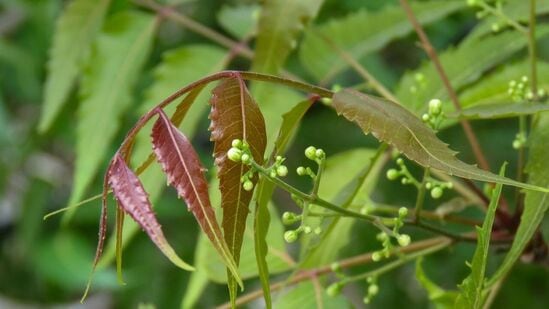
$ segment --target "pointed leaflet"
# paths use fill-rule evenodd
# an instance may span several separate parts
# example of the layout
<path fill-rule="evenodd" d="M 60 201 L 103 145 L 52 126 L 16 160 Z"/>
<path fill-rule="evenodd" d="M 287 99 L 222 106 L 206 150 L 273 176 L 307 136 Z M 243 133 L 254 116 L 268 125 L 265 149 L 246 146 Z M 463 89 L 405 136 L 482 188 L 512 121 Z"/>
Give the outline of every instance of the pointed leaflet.
<path fill-rule="evenodd" d="M 449 149 L 447 145 L 438 138 L 433 130 L 427 126 L 419 119 L 405 108 L 396 103 L 371 96 L 349 89 L 345 89 L 335 94 L 333 98 L 333 104 L 338 114 L 357 124 L 366 134 L 371 132 L 378 140 L 386 142 L 394 146 L 410 159 L 425 167 L 437 169 L 449 174 L 465 178 L 488 182 L 494 182 L 538 191 L 549 192 L 549 189 L 512 180 L 480 169 L 472 165 L 466 164 L 455 157 L 456 152 Z"/>
<path fill-rule="evenodd" d="M 491 199 L 482 228 L 477 227 L 477 246 L 470 265 L 471 269 L 470 275 L 466 277 L 459 287 L 461 291 L 456 300 L 455 304 L 455 308 L 474 309 L 482 308 L 484 299 L 483 294 L 485 279 L 485 274 L 492 228 L 495 218 L 497 207 L 499 203 L 502 188 L 502 184 L 497 184 L 494 189 L 491 195 Z M 501 168 L 499 176 L 503 176 L 505 172 L 505 163 Z"/>
<path fill-rule="evenodd" d="M 89 58 L 92 42 L 99 31 L 110 2 L 110 0 L 75 0 L 68 4 L 58 21 L 54 35 L 53 42 L 50 52 L 50 58 L 48 62 L 48 76 L 46 82 L 43 107 L 39 127 L 39 131 L 44 132 L 50 127 L 66 100 L 83 64 Z"/>
<path fill-rule="evenodd" d="M 194 270 L 194 268 L 181 260 L 166 240 L 153 212 L 148 196 L 140 181 L 130 168 L 126 164 L 121 156 L 117 152 L 108 171 L 108 181 L 119 206 L 137 222 L 161 251 L 176 265 L 187 270 Z"/>
<path fill-rule="evenodd" d="M 276 74 L 283 65 L 290 52 L 296 47 L 297 37 L 311 19 L 315 17 L 323 1 L 321 0 L 303 0 L 299 1 L 291 0 L 280 0 L 278 1 L 265 1 L 262 7 L 261 14 L 258 25 L 258 33 L 253 66 L 253 71 L 265 73 Z"/>
<path fill-rule="evenodd" d="M 520 220 L 520 224 L 517 230 L 510 250 L 500 267 L 489 281 L 487 285 L 491 286 L 508 273 L 521 255 L 535 233 L 544 217 L 545 212 L 549 209 L 549 194 L 529 191 L 526 192 L 524 209 Z M 538 115 L 534 128 L 529 138 L 529 145 L 530 145 L 528 162 L 525 169 L 528 174 L 528 182 L 535 185 L 544 186 L 549 186 L 549 166 L 547 163 L 547 146 L 549 143 L 549 113 L 545 112 Z"/>
<path fill-rule="evenodd" d="M 216 220 L 214 211 L 210 203 L 208 192 L 208 186 L 198 156 L 189 140 L 174 126 L 163 112 L 159 111 L 159 117 L 153 127 L 152 134 L 153 149 L 162 168 L 166 174 L 169 182 L 177 191 L 180 197 L 184 199 L 188 208 L 193 214 L 197 220 L 203 232 L 207 235 L 233 275 L 241 283 L 234 260 L 222 236 L 221 230 Z"/>
<path fill-rule="evenodd" d="M 212 106 L 210 117 L 211 121 L 211 139 L 214 143 L 214 151 L 215 163 L 218 168 L 218 175 L 222 197 L 223 220 L 222 224 L 225 238 L 232 254 L 238 264 L 247 215 L 249 211 L 248 206 L 254 192 L 244 190 L 241 183 L 241 177 L 249 170 L 248 166 L 228 160 L 227 152 L 231 147 L 232 140 L 239 139 L 246 141 L 249 145 L 253 158 L 259 164 L 263 164 L 263 157 L 266 145 L 266 136 L 265 123 L 261 112 L 249 93 L 243 81 L 240 77 L 225 79 L 213 90 L 211 102 Z M 231 280 L 229 280 L 230 291 L 235 291 L 231 286 Z M 256 183 L 256 179 L 251 180 Z"/>
<path fill-rule="evenodd" d="M 119 128 L 120 116 L 131 106 L 131 94 L 133 86 L 137 81 L 142 67 L 150 50 L 156 24 L 155 20 L 152 15 L 130 11 L 126 11 L 117 14 L 109 19 L 97 41 L 95 52 L 91 59 L 90 65 L 83 78 L 81 89 L 82 100 L 78 111 L 76 151 L 77 156 L 75 165 L 74 186 L 69 205 L 74 204 L 80 200 L 96 174 L 107 151 L 113 139 Z M 75 211 L 69 211 L 63 220 L 68 220 Z"/>

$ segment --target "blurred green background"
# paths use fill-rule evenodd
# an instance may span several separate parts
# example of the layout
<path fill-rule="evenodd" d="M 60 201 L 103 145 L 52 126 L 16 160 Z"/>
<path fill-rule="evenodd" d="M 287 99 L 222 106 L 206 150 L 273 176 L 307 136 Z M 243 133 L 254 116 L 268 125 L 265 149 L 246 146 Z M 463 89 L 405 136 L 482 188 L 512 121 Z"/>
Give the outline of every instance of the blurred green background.
<path fill-rule="evenodd" d="M 77 134 L 79 92 L 72 91 L 62 111 L 48 131 L 38 133 L 37 126 L 41 115 L 47 71 L 46 65 L 57 19 L 69 1 L 53 0 L 3 0 L 0 4 L 0 308 L 40 307 L 53 305 L 62 307 L 77 306 L 88 278 L 96 244 L 100 202 L 95 201 L 82 206 L 68 224 L 61 224 L 61 215 L 43 221 L 43 215 L 66 206 L 71 193 Z M 95 276 L 92 293 L 82 308 L 133 308 L 152 304 L 158 308 L 176 308 L 180 306 L 191 275 L 176 268 L 160 253 L 143 233 L 139 233 L 127 246 L 124 253 L 124 276 L 126 285 L 117 284 L 114 266 L 102 268 Z M 330 156 L 355 147 L 373 147 L 378 143 L 370 136 L 365 137 L 359 129 L 341 119 L 329 108 L 319 105 L 309 110 L 287 155 L 295 160 L 288 166 L 295 168 L 300 162 L 302 150 L 310 144 L 322 147 Z M 137 79 L 132 104 L 121 120 L 122 127 L 111 146 L 109 156 L 139 115 L 145 89 L 153 83 L 153 70 L 159 63 L 164 52 L 173 48 L 197 44 L 214 44 L 209 40 L 170 21 L 161 22 L 151 53 Z M 537 266 L 520 264 L 505 282 L 493 308 L 546 308 L 549 304 L 549 277 L 547 271 Z M 361 63 L 390 89 L 395 89 L 404 72 L 420 65 L 426 56 L 415 46 L 416 36 L 407 35 L 360 59 Z M 156 211 L 168 239 L 185 260 L 193 262 L 198 233 L 194 219 L 170 188 L 156 203 Z M 414 265 L 409 265 L 379 279 L 380 295 L 373 300 L 374 308 L 429 308 L 427 295 L 414 278 Z M 430 278 L 445 288 L 453 288 L 469 271 L 463 262 L 473 254 L 474 246 L 464 244 L 426 259 L 424 266 Z M 493 166 L 498 166 L 505 160 L 512 162 L 509 170 L 513 170 L 515 156 L 509 156 L 510 144 L 516 132 L 516 120 L 475 122 L 481 140 Z M 478 22 L 474 11 L 464 8 L 427 26 L 427 31 L 436 48 L 442 50 L 459 43 Z M 189 17 L 228 36 L 234 35 L 219 16 L 222 9 L 246 5 L 255 5 L 253 1 L 186 0 L 163 2 L 175 3 L 178 9 Z M 313 24 L 322 24 L 360 10 L 375 12 L 398 2 L 382 0 L 326 0 Z M 351 243 L 338 256 L 345 257 L 375 249 L 374 229 L 357 223 L 352 230 Z M 414 191 L 382 179 L 374 194 L 376 200 L 411 205 Z M 208 308 L 229 300 L 224 284 L 209 283 L 196 304 L 196 308 Z M 193 142 L 199 150 L 207 167 L 212 164 L 206 114 L 202 113 Z M 473 161 L 459 127 L 452 127 L 441 133 L 441 138 L 462 152 L 461 159 Z M 290 55 L 286 69 L 310 81 L 314 82 L 295 52 Z M 350 70 L 345 70 L 329 84 L 356 85 L 362 80 Z M 125 0 L 113 0 L 108 15 L 128 9 L 147 11 Z M 366 283 L 351 287 L 347 292 L 359 307 Z M 294 209 L 283 192 L 277 192 L 278 210 Z M 540 59 L 549 60 L 549 39 L 540 40 Z M 85 196 L 92 196 L 100 191 L 102 177 L 97 177 Z M 249 61 L 238 57 L 228 68 L 249 69 Z M 259 285 L 255 279 L 247 282 L 247 291 L 258 289 Z M 290 182 L 306 188 L 304 180 L 290 178 Z M 103 172 L 108 160 L 104 157 L 99 175 Z M 471 216 L 481 217 L 481 213 L 471 211 Z M 290 254 L 296 254 L 296 248 L 289 248 Z M 261 302 L 256 302 L 251 307 L 261 307 Z M 514 57 L 524 57 L 524 51 Z M 111 208 L 110 219 L 115 217 Z M 506 192 L 512 199 L 514 193 Z"/>

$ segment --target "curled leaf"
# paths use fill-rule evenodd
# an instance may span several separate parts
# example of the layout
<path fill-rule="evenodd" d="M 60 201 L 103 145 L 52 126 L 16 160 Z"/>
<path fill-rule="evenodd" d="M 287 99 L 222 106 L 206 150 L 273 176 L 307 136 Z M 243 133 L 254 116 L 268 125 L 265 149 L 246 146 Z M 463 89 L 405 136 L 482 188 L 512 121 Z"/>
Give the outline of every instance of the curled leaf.
<path fill-rule="evenodd" d="M 152 134 L 153 149 L 157 158 L 168 178 L 169 184 L 176 189 L 180 197 L 184 199 L 189 209 L 193 214 L 197 220 L 202 230 L 208 237 L 239 284 L 243 285 L 239 277 L 236 264 L 232 255 L 227 246 L 215 217 L 215 214 L 210 202 L 208 194 L 208 188 L 198 156 L 189 140 L 173 125 L 163 111 L 158 111 L 159 117 L 153 127 Z"/>

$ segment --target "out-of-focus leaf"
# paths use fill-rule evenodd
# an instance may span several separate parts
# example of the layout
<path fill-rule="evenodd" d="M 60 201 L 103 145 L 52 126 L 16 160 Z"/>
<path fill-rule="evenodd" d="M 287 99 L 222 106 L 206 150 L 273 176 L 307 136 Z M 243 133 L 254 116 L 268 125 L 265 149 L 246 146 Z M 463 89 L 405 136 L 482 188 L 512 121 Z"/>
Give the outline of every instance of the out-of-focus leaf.
<path fill-rule="evenodd" d="M 196 270 L 192 274 L 190 278 L 182 300 L 181 307 L 183 309 L 189 309 L 196 308 L 196 303 L 199 299 L 202 294 L 208 283 L 208 279 L 206 271 L 199 266 L 200 260 L 194 259 L 197 261 Z M 196 252 L 195 256 L 198 257 L 202 256 L 198 250 L 203 250 L 207 247 L 203 246 L 201 247 L 197 245 L 196 248 Z"/>
<path fill-rule="evenodd" d="M 438 139 L 433 130 L 426 126 L 423 122 L 402 106 L 396 103 L 364 94 L 350 89 L 346 89 L 336 93 L 333 98 L 333 105 L 339 115 L 342 115 L 350 121 L 354 122 L 367 134 L 371 132 L 376 138 L 394 146 L 410 159 L 425 167 L 433 168 L 452 175 L 475 180 L 500 183 L 532 190 L 544 192 L 549 192 L 549 189 L 534 185 L 520 182 L 485 171 L 461 161 L 455 156 L 456 152 L 449 149 L 447 144 Z"/>
<path fill-rule="evenodd" d="M 222 258 L 228 269 L 234 277 L 237 282 L 242 285 L 234 259 L 224 239 L 220 228 L 216 220 L 215 213 L 210 203 L 208 192 L 208 186 L 197 154 L 194 150 L 192 145 L 184 135 L 174 126 L 163 112 L 159 112 L 159 118 L 153 127 L 152 138 L 154 151 L 164 171 L 168 177 L 168 181 L 177 191 L 179 196 L 183 198 L 187 204 L 188 209 L 191 211 L 197 220 L 202 230 L 208 237 Z"/>
<path fill-rule="evenodd" d="M 527 45 L 527 41 L 522 34 L 515 31 L 510 31 L 504 33 L 487 37 L 480 40 L 469 41 L 460 45 L 456 48 L 448 50 L 440 54 L 440 61 L 454 89 L 459 90 L 463 87 L 478 80 L 483 73 L 504 61 Z M 430 99 L 437 98 L 445 101 L 448 96 L 441 80 L 432 62 L 426 62 L 419 69 L 405 74 L 398 86 L 396 94 L 406 107 L 419 116 L 427 107 L 427 103 Z M 549 25 L 540 25 L 536 31 L 536 37 L 541 38 L 549 33 Z M 444 110 L 449 111 L 453 110 L 452 104 L 444 104 Z M 418 82 L 417 78 L 418 74 L 422 75 L 422 82 Z"/>
<path fill-rule="evenodd" d="M 458 292 L 454 291 L 448 291 L 443 289 L 436 284 L 427 277 L 421 265 L 423 259 L 419 257 L 416 261 L 416 278 L 426 291 L 427 291 L 429 299 L 432 301 L 437 309 L 453 309 Z"/>
<path fill-rule="evenodd" d="M 239 39 L 243 39 L 249 36 L 256 35 L 257 29 L 257 20 L 260 10 L 259 4 L 242 4 L 235 6 L 230 6 L 226 5 L 221 8 L 218 13 L 217 18 L 218 21 L 223 28 L 232 35 Z"/>
<path fill-rule="evenodd" d="M 269 232 L 271 217 L 267 207 L 270 201 L 275 188 L 274 184 L 263 178 L 258 182 L 256 205 L 256 209 L 254 219 L 254 246 L 257 265 L 260 279 L 263 291 L 263 297 L 267 308 L 271 308 L 272 304 L 270 292 L 270 286 L 269 279 L 270 275 L 269 268 L 270 263 L 267 263 L 268 245 L 271 241 L 267 242 L 267 236 Z M 313 100 L 306 100 L 299 103 L 288 112 L 282 116 L 282 122 L 277 139 L 276 138 L 273 154 L 271 158 L 284 153 L 302 118 L 313 103 Z"/>
<path fill-rule="evenodd" d="M 90 65 L 83 78 L 81 89 L 82 101 L 78 112 L 76 152 L 77 156 L 75 166 L 74 185 L 69 205 L 75 204 L 81 200 L 85 191 L 97 173 L 101 163 L 120 125 L 120 117 L 131 105 L 131 92 L 134 85 L 137 81 L 142 67 L 146 60 L 150 49 L 156 26 L 156 22 L 152 15 L 130 11 L 119 13 L 108 20 L 97 41 L 95 53 L 92 55 Z M 68 220 L 75 213 L 71 210 L 67 212 L 64 219 Z"/>
<path fill-rule="evenodd" d="M 317 298 L 317 293 L 312 282 L 303 282 L 292 288 L 288 292 L 276 297 L 277 301 L 273 304 L 275 308 L 293 309 L 303 309 L 326 308 L 348 308 L 349 304 L 343 295 L 338 295 L 334 297 L 329 297 L 321 286 L 320 291 L 320 299 L 323 303 L 318 305 Z"/>
<path fill-rule="evenodd" d="M 463 110 L 459 113 L 453 113 L 449 115 L 449 117 L 465 119 L 493 119 L 515 117 L 522 115 L 528 115 L 549 110 L 549 104 L 545 103 L 540 103 L 522 102 L 520 103 L 487 104 L 472 107 Z"/>
<path fill-rule="evenodd" d="M 317 26 L 306 32 L 306 36 L 301 46 L 299 56 L 306 69 L 318 80 L 333 76 L 348 66 L 346 62 L 340 58 L 326 42 L 322 36 L 331 39 L 333 43 L 356 59 L 360 58 L 381 48 L 393 40 L 405 36 L 413 30 L 401 7 L 397 6 L 389 6 L 377 12 L 360 11 L 339 19 L 332 20 L 325 24 Z M 420 23 L 427 24 L 442 18 L 464 7 L 464 1 L 425 1 L 412 3 L 413 10 Z"/>
<path fill-rule="evenodd" d="M 248 207 L 254 192 L 244 190 L 240 178 L 250 169 L 246 165 L 228 160 L 227 151 L 231 148 L 231 144 L 234 139 L 239 139 L 247 142 L 254 160 L 259 164 L 263 163 L 266 144 L 265 122 L 261 112 L 246 88 L 244 81 L 240 78 L 231 78 L 222 81 L 213 91 L 211 101 L 212 107 L 210 115 L 211 121 L 211 139 L 214 143 L 214 150 L 215 164 L 218 168 L 218 177 L 220 181 L 221 198 L 221 204 L 223 211 L 223 217 L 222 224 L 226 241 L 238 266 L 246 222 L 249 211 Z M 229 278 L 229 287 L 232 301 L 236 293 L 236 286 L 233 279 Z"/>
<path fill-rule="evenodd" d="M 493 276 L 489 279 L 488 286 L 492 285 L 507 274 L 525 249 L 543 219 L 545 213 L 549 207 L 549 194 L 545 193 L 527 191 L 526 193 L 524 209 L 521 218 L 513 243 L 509 252 L 506 256 L 502 264 Z M 529 138 L 529 142 L 530 148 L 528 162 L 525 170 L 528 174 L 528 182 L 535 185 L 542 186 L 549 186 L 549 167 L 547 163 L 547 146 L 549 143 L 549 113 L 545 113 L 540 114 L 536 124 Z"/>
<path fill-rule="evenodd" d="M 46 82 L 43 108 L 39 127 L 39 131 L 44 132 L 49 128 L 59 112 L 62 108 L 83 65 L 89 57 L 92 43 L 100 29 L 111 0 L 75 0 L 68 4 L 58 21 L 54 35 L 53 44 L 50 51 L 50 58 L 48 64 L 49 73 Z"/>
<path fill-rule="evenodd" d="M 202 77 L 223 69 L 224 50 L 208 45 L 191 45 L 165 52 L 161 62 L 154 70 L 154 82 L 145 93 L 145 101 L 138 110 L 140 115 L 144 114 L 171 94 L 186 85 Z M 199 121 L 204 118 L 208 104 L 206 104 L 209 93 L 206 88 L 196 97 L 196 90 L 192 91 L 185 98 L 182 104 L 190 106 L 181 125 L 175 119 L 171 119 L 185 135 L 191 138 L 195 135 L 196 127 Z M 164 176 L 160 168 L 153 164 L 140 176 L 141 181 L 149 194 L 149 198 L 154 205 L 164 188 Z M 152 128 L 152 122 L 144 127 L 135 139 L 132 158 L 133 166 L 138 166 L 151 154 L 150 139 L 150 132 Z M 127 245 L 138 230 L 138 225 L 128 219 L 124 221 L 123 244 Z M 114 255 L 115 242 L 114 238 L 109 241 L 99 267 L 110 263 Z M 177 104 L 173 104 L 165 108 L 167 114 L 173 113 Z"/>
<path fill-rule="evenodd" d="M 152 207 L 147 194 L 140 181 L 130 168 L 126 164 L 123 158 L 117 153 L 112 161 L 108 171 L 108 181 L 119 206 L 137 222 L 148 235 L 155 244 L 172 263 L 185 270 L 194 270 L 194 268 L 180 259 L 166 239 L 158 222 L 152 210 Z"/>
<path fill-rule="evenodd" d="M 254 61 L 252 68 L 253 71 L 272 74 L 277 74 L 279 70 L 285 62 L 288 55 L 297 46 L 297 38 L 300 33 L 316 15 L 322 3 L 322 0 L 304 0 L 300 1 L 288 0 L 283 0 L 279 1 L 268 1 L 264 2 L 258 24 L 258 33 Z"/>
<path fill-rule="evenodd" d="M 495 219 L 496 210 L 499 203 L 502 188 L 502 184 L 497 184 L 494 189 L 491 195 L 491 199 L 482 227 L 477 227 L 477 245 L 471 263 L 471 273 L 463 281 L 459 287 L 461 291 L 456 300 L 456 308 L 461 308 L 465 309 L 472 308 L 476 309 L 482 307 L 484 300 L 483 290 L 485 279 L 485 270 L 488 258 L 490 240 L 493 223 Z M 499 175 L 502 176 L 505 174 L 505 163 L 501 169 Z"/>

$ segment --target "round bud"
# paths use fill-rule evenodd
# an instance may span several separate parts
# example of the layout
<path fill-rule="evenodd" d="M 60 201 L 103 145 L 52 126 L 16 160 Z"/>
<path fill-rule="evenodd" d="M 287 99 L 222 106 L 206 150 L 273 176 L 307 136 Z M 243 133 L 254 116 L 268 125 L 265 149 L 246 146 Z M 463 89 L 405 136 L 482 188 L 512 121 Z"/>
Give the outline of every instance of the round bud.
<path fill-rule="evenodd" d="M 281 156 L 276 156 L 276 162 L 280 162 L 279 163 L 283 161 L 283 157 Z"/>
<path fill-rule="evenodd" d="M 368 288 L 368 295 L 372 296 L 376 295 L 379 291 L 379 288 L 377 284 L 371 284 Z"/>
<path fill-rule="evenodd" d="M 234 139 L 231 144 L 233 146 L 231 147 L 237 148 L 241 148 L 243 144 L 241 140 L 239 139 Z"/>
<path fill-rule="evenodd" d="M 523 146 L 522 145 L 521 141 L 520 141 L 516 139 L 515 139 L 512 144 L 512 147 L 515 149 L 519 149 Z"/>
<path fill-rule="evenodd" d="M 291 224 L 295 222 L 297 218 L 295 217 L 297 217 L 294 213 L 290 212 L 284 212 L 282 216 L 282 220 L 283 224 L 287 225 Z"/>
<path fill-rule="evenodd" d="M 406 217 L 408 213 L 408 209 L 405 207 L 400 207 L 398 213 L 400 218 Z"/>
<path fill-rule="evenodd" d="M 305 152 L 304 152 L 306 157 L 311 160 L 315 160 L 316 158 L 316 153 L 317 149 L 313 146 L 310 146 L 306 148 Z"/>
<path fill-rule="evenodd" d="M 526 94 L 526 99 L 530 101 L 532 101 L 534 98 L 534 93 L 532 91 L 528 91 Z"/>
<path fill-rule="evenodd" d="M 404 160 L 402 158 L 398 158 L 396 161 L 397 164 L 400 165 L 404 165 Z"/>
<path fill-rule="evenodd" d="M 341 270 L 341 266 L 340 263 L 336 262 L 333 262 L 330 266 L 331 270 L 334 272 L 338 272 Z"/>
<path fill-rule="evenodd" d="M 367 296 L 363 298 L 363 303 L 365 304 L 369 304 L 371 301 L 370 297 Z"/>
<path fill-rule="evenodd" d="M 382 256 L 380 252 L 376 251 L 377 252 L 373 252 L 371 256 L 372 260 L 372 261 L 377 262 L 381 260 Z"/>
<path fill-rule="evenodd" d="M 306 170 L 303 166 L 299 166 L 301 167 L 298 167 L 296 171 L 299 176 L 303 176 L 307 174 L 306 171 Z"/>
<path fill-rule="evenodd" d="M 515 80 L 511 80 L 509 83 L 509 87 L 512 88 L 516 87 L 517 83 Z"/>
<path fill-rule="evenodd" d="M 431 189 L 433 184 L 430 182 L 426 182 L 425 184 L 425 188 L 429 190 Z"/>
<path fill-rule="evenodd" d="M 400 175 L 400 173 L 395 169 L 389 169 L 386 173 L 386 177 L 390 180 L 397 180 Z"/>
<path fill-rule="evenodd" d="M 247 164 L 251 163 L 251 156 L 249 154 L 245 153 L 241 155 L 241 160 L 243 164 Z"/>
<path fill-rule="evenodd" d="M 442 102 L 438 99 L 432 99 L 429 103 L 429 114 L 435 115 L 439 115 L 441 113 L 442 109 Z"/>
<path fill-rule="evenodd" d="M 479 0 L 467 0 L 467 5 L 470 6 L 475 6 L 477 5 L 477 1 Z"/>
<path fill-rule="evenodd" d="M 453 183 L 452 182 L 448 182 L 447 181 L 446 186 L 448 189 L 452 189 L 453 187 Z"/>
<path fill-rule="evenodd" d="M 443 189 L 439 187 L 434 187 L 431 191 L 431 196 L 433 199 L 437 199 L 441 197 L 443 194 Z"/>
<path fill-rule="evenodd" d="M 310 226 L 303 226 L 303 231 L 305 234 L 309 234 L 313 231 L 312 230 Z"/>
<path fill-rule="evenodd" d="M 493 23 L 491 26 L 491 28 L 492 32 L 496 33 L 500 31 L 500 25 L 497 23 Z"/>
<path fill-rule="evenodd" d="M 370 276 L 366 278 L 367 283 L 371 284 L 375 282 L 376 277 L 372 276 Z"/>
<path fill-rule="evenodd" d="M 282 165 L 281 165 L 277 167 L 276 171 L 277 175 L 281 177 L 285 177 L 288 173 L 288 168 L 286 166 Z"/>
<path fill-rule="evenodd" d="M 284 233 L 284 238 L 286 242 L 291 243 L 295 242 L 296 241 L 298 237 L 298 233 L 296 231 L 292 230 L 289 230 Z"/>
<path fill-rule="evenodd" d="M 317 149 L 315 152 L 315 157 L 318 159 L 323 159 L 325 156 L 325 152 L 321 149 Z"/>
<path fill-rule="evenodd" d="M 383 232 L 381 232 L 376 235 L 376 239 L 382 242 L 388 239 L 388 237 L 387 233 Z"/>
<path fill-rule="evenodd" d="M 337 296 L 341 292 L 342 286 L 339 282 L 338 282 L 330 285 L 326 290 L 327 295 L 331 297 L 333 297 Z"/>
<path fill-rule="evenodd" d="M 409 183 L 410 183 L 410 182 L 408 178 L 402 178 L 401 181 L 402 184 L 405 185 Z"/>
<path fill-rule="evenodd" d="M 430 118 L 429 114 L 426 114 L 426 113 L 422 115 L 422 120 L 423 122 L 427 122 L 431 119 Z"/>
<path fill-rule="evenodd" d="M 227 151 L 227 155 L 230 160 L 235 162 L 239 162 L 241 159 L 242 155 L 242 151 L 236 148 L 230 148 L 228 152 Z"/>
<path fill-rule="evenodd" d="M 272 169 L 269 174 L 269 175 L 271 178 L 275 178 L 277 175 L 277 174 L 276 170 Z"/>
<path fill-rule="evenodd" d="M 316 227 L 313 232 L 317 235 L 318 235 L 322 233 L 322 228 L 320 227 Z"/>
<path fill-rule="evenodd" d="M 253 189 L 254 185 L 250 180 L 248 180 L 243 183 L 243 189 L 246 191 L 251 191 Z"/>
<path fill-rule="evenodd" d="M 543 89 L 539 89 L 537 93 L 538 99 L 542 100 L 546 98 L 547 94 L 547 92 Z"/>
<path fill-rule="evenodd" d="M 409 245 L 411 241 L 411 239 L 409 235 L 405 234 L 402 234 L 397 237 L 397 242 L 398 242 L 400 246 L 404 247 Z"/>

